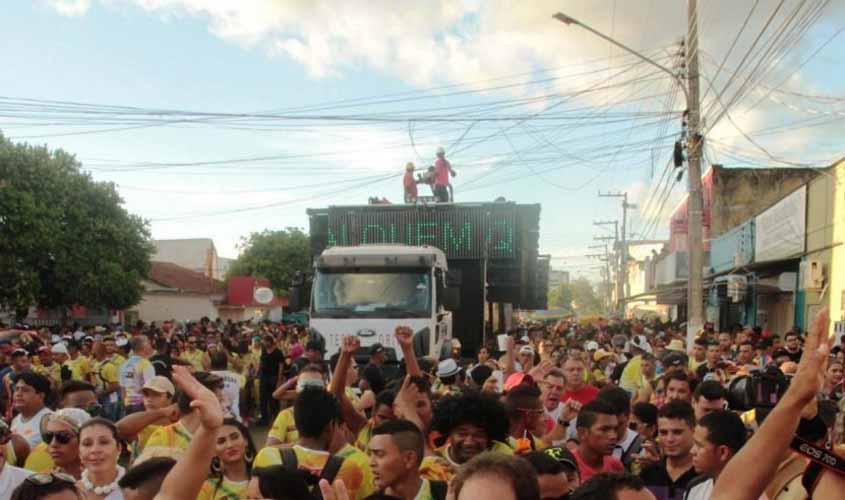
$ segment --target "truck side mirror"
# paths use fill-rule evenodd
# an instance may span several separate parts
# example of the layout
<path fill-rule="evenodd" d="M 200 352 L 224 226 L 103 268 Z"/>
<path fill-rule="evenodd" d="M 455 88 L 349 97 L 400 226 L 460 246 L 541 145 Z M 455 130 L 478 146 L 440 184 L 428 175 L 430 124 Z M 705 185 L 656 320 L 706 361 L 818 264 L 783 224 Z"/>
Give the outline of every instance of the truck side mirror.
<path fill-rule="evenodd" d="M 456 287 L 450 287 L 442 289 L 442 295 L 443 305 L 446 310 L 453 311 L 460 309 L 460 288 Z"/>

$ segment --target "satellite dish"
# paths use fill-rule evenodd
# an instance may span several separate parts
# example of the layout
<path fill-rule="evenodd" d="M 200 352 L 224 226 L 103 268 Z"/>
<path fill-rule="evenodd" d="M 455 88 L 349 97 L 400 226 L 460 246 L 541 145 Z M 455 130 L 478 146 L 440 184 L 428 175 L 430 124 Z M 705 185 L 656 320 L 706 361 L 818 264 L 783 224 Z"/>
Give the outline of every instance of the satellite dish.
<path fill-rule="evenodd" d="M 273 291 L 269 288 L 264 287 L 260 287 L 255 289 L 253 296 L 255 301 L 261 304 L 268 304 L 273 301 L 274 295 Z"/>

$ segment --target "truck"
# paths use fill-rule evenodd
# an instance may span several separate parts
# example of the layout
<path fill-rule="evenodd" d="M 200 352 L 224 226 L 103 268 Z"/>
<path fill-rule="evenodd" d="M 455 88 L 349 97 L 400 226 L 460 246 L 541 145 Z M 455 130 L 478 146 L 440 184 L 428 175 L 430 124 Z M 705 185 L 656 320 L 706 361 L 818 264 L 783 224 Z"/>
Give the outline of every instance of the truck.
<path fill-rule="evenodd" d="M 388 349 L 399 359 L 403 356 L 394 336 L 395 328 L 400 325 L 412 328 L 415 353 L 420 356 L 434 355 L 438 358 L 451 351 L 452 311 L 459 306 L 459 283 L 449 274 L 447 259 L 443 251 L 433 246 L 410 246 L 398 244 L 375 244 L 352 247 L 333 247 L 325 249 L 314 261 L 310 313 L 311 334 L 323 338 L 327 352 L 333 353 L 339 350 L 343 335 L 355 335 L 360 339 L 362 348 L 370 348 L 377 343 Z"/>
<path fill-rule="evenodd" d="M 415 353 L 419 356 L 444 357 L 451 348 L 449 339 L 459 339 L 463 355 L 470 356 L 495 333 L 510 329 L 510 315 L 514 309 L 545 309 L 548 284 L 549 258 L 538 253 L 540 205 L 502 201 L 481 203 L 389 204 L 358 205 L 308 209 L 313 270 L 302 275 L 291 291 L 292 307 L 310 310 L 312 335 L 325 342 L 327 355 L 336 353 L 343 335 L 358 335 L 364 347 L 379 343 L 401 356 L 401 350 L 396 348 L 393 333 L 396 326 L 410 326 L 414 331 Z"/>

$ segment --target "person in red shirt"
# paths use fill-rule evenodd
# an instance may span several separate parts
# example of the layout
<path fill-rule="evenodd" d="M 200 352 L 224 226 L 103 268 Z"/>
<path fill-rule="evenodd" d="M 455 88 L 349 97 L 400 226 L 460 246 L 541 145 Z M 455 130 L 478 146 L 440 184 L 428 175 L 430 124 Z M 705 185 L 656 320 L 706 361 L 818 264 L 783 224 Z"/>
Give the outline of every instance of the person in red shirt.
<path fill-rule="evenodd" d="M 578 463 L 578 468 L 582 484 L 595 475 L 606 472 L 624 472 L 624 466 L 620 461 L 612 456 L 613 451 L 618 439 L 617 432 L 618 422 L 615 408 L 609 403 L 600 399 L 596 399 L 583 407 L 577 418 L 576 425 L 579 443 L 573 453 Z"/>
<path fill-rule="evenodd" d="M 445 159 L 445 151 L 441 146 L 437 151 L 437 159 L 434 164 L 434 194 L 437 202 L 449 202 L 451 198 L 449 191 L 450 181 L 449 183 L 450 174 L 453 178 L 456 174 L 449 161 Z"/>
<path fill-rule="evenodd" d="M 583 406 L 595 399 L 599 391 L 596 387 L 586 383 L 585 378 L 585 364 L 581 358 L 574 356 L 569 356 L 564 363 L 562 369 L 565 378 L 566 386 L 566 390 L 560 395 L 560 401 L 564 403 L 571 399 L 577 401 Z"/>
<path fill-rule="evenodd" d="M 414 176 L 415 165 L 409 161 L 406 165 L 406 171 L 403 179 L 404 195 L 404 199 L 405 203 L 410 204 L 416 203 L 418 196 L 417 181 Z"/>

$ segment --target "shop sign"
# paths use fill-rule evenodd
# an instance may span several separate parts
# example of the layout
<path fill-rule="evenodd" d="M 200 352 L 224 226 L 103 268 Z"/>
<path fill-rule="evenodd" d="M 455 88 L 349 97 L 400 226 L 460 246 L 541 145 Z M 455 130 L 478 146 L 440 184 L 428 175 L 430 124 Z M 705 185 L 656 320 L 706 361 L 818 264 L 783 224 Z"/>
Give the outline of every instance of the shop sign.
<path fill-rule="evenodd" d="M 756 217 L 755 226 L 755 262 L 763 262 L 796 257 L 802 254 L 805 248 L 806 216 L 806 185 L 798 189 Z"/>

